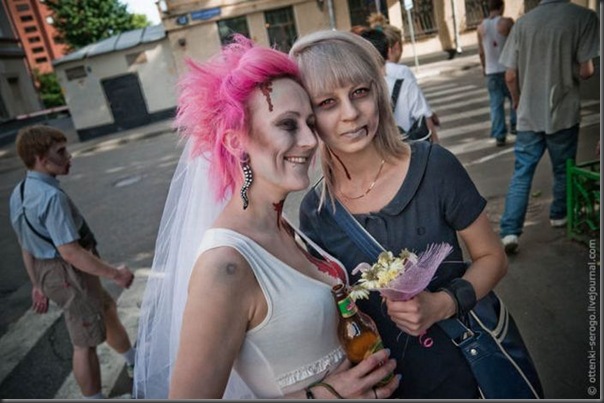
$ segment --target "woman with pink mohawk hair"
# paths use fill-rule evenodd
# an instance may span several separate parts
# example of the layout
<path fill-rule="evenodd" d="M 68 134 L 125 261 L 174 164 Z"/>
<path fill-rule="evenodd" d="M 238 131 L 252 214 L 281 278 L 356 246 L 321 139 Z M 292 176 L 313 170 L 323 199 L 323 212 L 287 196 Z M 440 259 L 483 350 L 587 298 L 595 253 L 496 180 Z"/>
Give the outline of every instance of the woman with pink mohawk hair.
<path fill-rule="evenodd" d="M 376 385 L 397 365 L 387 349 L 377 352 L 352 368 L 340 344 L 336 333 L 338 314 L 331 293 L 331 286 L 348 280 L 340 263 L 319 249 L 304 246 L 303 237 L 282 214 L 283 201 L 290 192 L 302 190 L 309 186 L 308 168 L 318 143 L 314 127 L 314 116 L 308 95 L 300 84 L 297 66 L 287 55 L 276 50 L 256 46 L 248 39 L 236 34 L 233 43 L 224 47 L 222 52 L 203 64 L 188 60 L 188 71 L 179 82 L 178 110 L 175 125 L 186 141 L 186 146 L 173 178 L 160 227 L 153 266 L 141 308 L 134 382 L 134 396 L 140 398 L 346 398 L 359 399 L 388 397 L 398 386 L 400 377 L 396 376 L 385 386 Z"/>

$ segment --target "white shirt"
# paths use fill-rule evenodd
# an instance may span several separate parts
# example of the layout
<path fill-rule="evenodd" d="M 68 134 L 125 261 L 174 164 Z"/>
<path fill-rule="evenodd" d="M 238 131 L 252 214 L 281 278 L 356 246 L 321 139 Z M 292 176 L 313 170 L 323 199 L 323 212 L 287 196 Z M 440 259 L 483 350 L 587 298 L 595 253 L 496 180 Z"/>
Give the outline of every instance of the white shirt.
<path fill-rule="evenodd" d="M 403 79 L 397 102 L 394 111 L 394 117 L 396 122 L 404 131 L 408 131 L 414 122 L 422 116 L 431 117 L 433 113 L 417 82 L 416 78 L 410 68 L 404 65 L 390 62 L 386 62 L 386 74 L 385 78 L 388 86 L 389 93 L 392 94 L 396 79 Z"/>
<path fill-rule="evenodd" d="M 331 285 L 307 276 L 294 269 L 275 257 L 250 238 L 229 229 L 215 228 L 206 230 L 199 253 L 213 248 L 227 246 L 234 248 L 243 255 L 250 265 L 266 299 L 268 309 L 266 318 L 259 325 L 248 331 L 234 366 L 235 370 L 257 398 L 279 398 L 288 393 L 300 390 L 330 373 L 344 360 L 345 354 L 337 337 L 337 327 L 339 316 L 331 291 Z M 325 275 L 325 280 L 333 283 L 334 279 L 328 280 L 329 276 Z"/>

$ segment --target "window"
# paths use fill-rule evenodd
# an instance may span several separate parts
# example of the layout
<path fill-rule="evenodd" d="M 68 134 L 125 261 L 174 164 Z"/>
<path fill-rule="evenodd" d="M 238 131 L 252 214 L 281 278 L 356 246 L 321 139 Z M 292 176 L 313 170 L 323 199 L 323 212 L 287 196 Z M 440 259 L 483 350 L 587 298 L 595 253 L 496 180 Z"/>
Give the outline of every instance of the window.
<path fill-rule="evenodd" d="M 83 78 L 87 76 L 86 70 L 84 66 L 78 66 L 76 67 L 70 68 L 65 70 L 66 76 L 69 81 L 75 80 L 76 79 Z"/>
<path fill-rule="evenodd" d="M 264 12 L 265 14 L 265 26 L 267 29 L 270 45 L 281 51 L 287 53 L 290 49 L 297 36 L 297 30 L 295 26 L 292 6 Z"/>
<path fill-rule="evenodd" d="M 485 0 L 465 0 L 466 29 L 476 29 L 479 24 L 489 15 L 488 2 Z"/>
<path fill-rule="evenodd" d="M 217 22 L 218 26 L 219 35 L 220 35 L 221 44 L 224 45 L 230 42 L 230 36 L 234 33 L 239 33 L 249 38 L 250 37 L 249 28 L 247 22 L 247 18 L 243 16 L 222 20 Z"/>
<path fill-rule="evenodd" d="M 374 2 L 376 1 L 356 0 L 348 0 L 348 5 L 350 16 L 351 26 L 360 25 L 367 26 L 367 19 L 371 13 L 377 12 L 376 3 L 379 3 L 381 13 L 388 18 L 388 10 L 387 6 L 386 1 Z"/>
<path fill-rule="evenodd" d="M 28 40 L 29 43 L 36 43 L 41 41 L 41 38 L 38 36 L 32 36 L 34 37 L 29 37 Z"/>
<path fill-rule="evenodd" d="M 26 26 L 28 27 L 24 27 L 26 28 L 24 29 L 26 33 L 28 33 L 37 32 L 38 30 L 36 26 Z"/>
<path fill-rule="evenodd" d="M 35 54 L 36 53 L 40 53 L 44 52 L 44 48 L 42 47 L 34 47 L 36 48 L 32 48 L 32 52 Z"/>
<path fill-rule="evenodd" d="M 30 6 L 27 4 L 17 4 L 16 6 L 16 10 L 19 11 L 26 11 L 30 10 Z"/>
<path fill-rule="evenodd" d="M 20 17 L 20 20 L 23 22 L 28 22 L 33 21 L 33 16 L 29 15 L 24 15 Z"/>
<path fill-rule="evenodd" d="M 35 61 L 37 63 L 46 63 L 48 61 L 47 57 L 38 57 L 40 58 L 36 58 Z"/>

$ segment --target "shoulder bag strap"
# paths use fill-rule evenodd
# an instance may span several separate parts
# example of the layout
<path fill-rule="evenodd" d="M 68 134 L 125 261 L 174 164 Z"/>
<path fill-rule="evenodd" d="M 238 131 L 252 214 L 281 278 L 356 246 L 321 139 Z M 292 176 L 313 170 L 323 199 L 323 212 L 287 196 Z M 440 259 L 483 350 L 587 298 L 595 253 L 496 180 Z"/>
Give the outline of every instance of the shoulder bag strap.
<path fill-rule="evenodd" d="M 23 215 L 26 223 L 31 231 L 37 236 L 44 241 L 50 244 L 53 248 L 57 249 L 56 248 L 51 238 L 45 236 L 35 229 L 28 219 L 26 214 L 24 200 L 24 187 L 26 179 L 25 179 L 21 182 L 20 187 L 20 194 L 21 198 Z"/>
<path fill-rule="evenodd" d="M 359 249 L 373 262 L 377 261 L 379 255 L 384 249 L 354 218 L 336 198 L 336 201 L 332 216 L 338 225 L 344 230 Z M 457 319 L 446 319 L 436 323 L 447 335 L 453 342 L 457 345 L 463 341 L 470 335 L 472 335 L 472 331 L 465 326 L 462 322 Z"/>
<path fill-rule="evenodd" d="M 400 92 L 401 86 L 403 82 L 403 79 L 396 79 L 395 82 L 391 96 L 392 109 L 394 112 L 397 103 Z"/>
<path fill-rule="evenodd" d="M 332 216 L 338 225 L 342 228 L 361 251 L 372 261 L 377 261 L 379 254 L 385 251 L 384 249 L 360 224 L 336 198 L 335 200 L 335 208 L 332 212 Z"/>

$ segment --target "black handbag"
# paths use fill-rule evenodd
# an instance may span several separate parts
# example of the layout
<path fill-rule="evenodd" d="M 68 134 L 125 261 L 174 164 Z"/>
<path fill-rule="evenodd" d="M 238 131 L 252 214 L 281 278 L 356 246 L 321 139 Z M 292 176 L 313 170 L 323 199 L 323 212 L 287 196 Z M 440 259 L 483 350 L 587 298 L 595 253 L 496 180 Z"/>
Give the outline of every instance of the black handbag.
<path fill-rule="evenodd" d="M 423 140 L 430 141 L 431 131 L 428 127 L 425 116 L 422 116 L 414 122 L 406 133 L 399 125 L 398 128 L 404 141 L 421 141 Z M 396 79 L 391 96 L 391 100 L 393 113 L 396 106 L 400 92 L 401 86 L 403 82 L 403 79 Z"/>
<path fill-rule="evenodd" d="M 443 320 L 437 323 L 461 351 L 468 363 L 479 387 L 481 395 L 488 399 L 538 399 L 544 397 L 542 386 L 535 366 L 513 318 L 497 295 L 492 291 L 480 300 L 466 317 Z M 336 222 L 347 234 L 359 249 L 373 262 L 377 261 L 378 255 L 385 250 L 351 215 L 336 198 L 335 209 L 328 209 Z"/>

